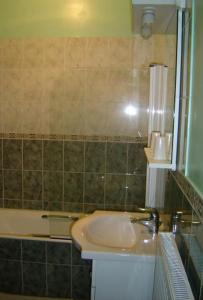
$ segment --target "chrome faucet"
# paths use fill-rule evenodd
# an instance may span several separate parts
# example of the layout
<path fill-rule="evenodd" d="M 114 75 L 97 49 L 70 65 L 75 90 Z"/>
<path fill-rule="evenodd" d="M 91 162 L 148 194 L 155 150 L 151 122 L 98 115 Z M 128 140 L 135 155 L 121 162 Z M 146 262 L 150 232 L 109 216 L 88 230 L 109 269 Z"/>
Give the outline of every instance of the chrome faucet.
<path fill-rule="evenodd" d="M 145 212 L 149 213 L 149 217 L 147 218 L 142 218 L 136 219 L 138 218 L 132 218 L 131 221 L 132 223 L 136 223 L 141 224 L 145 226 L 149 229 L 150 232 L 155 233 L 157 234 L 159 229 L 160 224 L 159 213 L 157 209 L 155 208 L 148 208 L 146 209 L 142 209 L 143 212 Z"/>

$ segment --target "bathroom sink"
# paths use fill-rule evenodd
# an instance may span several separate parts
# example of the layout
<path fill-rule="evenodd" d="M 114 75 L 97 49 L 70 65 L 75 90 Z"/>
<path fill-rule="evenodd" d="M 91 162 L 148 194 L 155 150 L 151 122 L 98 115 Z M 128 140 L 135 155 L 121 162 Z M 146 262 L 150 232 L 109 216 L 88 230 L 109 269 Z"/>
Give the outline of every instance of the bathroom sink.
<path fill-rule="evenodd" d="M 112 247 L 129 248 L 136 244 L 136 237 L 139 233 L 139 231 L 135 232 L 133 225 L 130 221 L 128 215 L 104 215 L 98 216 L 89 217 L 86 227 L 84 229 L 84 233 L 89 241 L 95 244 L 103 246 Z"/>
<path fill-rule="evenodd" d="M 72 228 L 72 235 L 73 239 L 76 244 L 81 250 L 83 258 L 90 258 L 90 259 L 107 257 L 111 258 L 115 258 L 119 255 L 125 257 L 129 255 L 132 255 L 138 252 L 142 252 L 143 246 L 145 247 L 148 242 L 152 240 L 152 237 L 145 226 L 131 222 L 132 215 L 130 213 L 122 212 L 96 211 L 94 213 L 83 218 L 75 222 Z"/>

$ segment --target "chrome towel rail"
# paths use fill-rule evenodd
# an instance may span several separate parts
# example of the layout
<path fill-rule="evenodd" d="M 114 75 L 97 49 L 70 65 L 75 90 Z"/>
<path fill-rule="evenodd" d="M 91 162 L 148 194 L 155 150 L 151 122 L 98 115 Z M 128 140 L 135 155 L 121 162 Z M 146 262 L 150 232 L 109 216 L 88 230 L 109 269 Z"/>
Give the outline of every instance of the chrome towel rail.
<path fill-rule="evenodd" d="M 61 220 L 76 221 L 80 218 L 79 217 L 68 215 L 45 215 L 47 214 L 43 215 L 42 214 L 41 218 L 50 220 L 55 219 Z"/>

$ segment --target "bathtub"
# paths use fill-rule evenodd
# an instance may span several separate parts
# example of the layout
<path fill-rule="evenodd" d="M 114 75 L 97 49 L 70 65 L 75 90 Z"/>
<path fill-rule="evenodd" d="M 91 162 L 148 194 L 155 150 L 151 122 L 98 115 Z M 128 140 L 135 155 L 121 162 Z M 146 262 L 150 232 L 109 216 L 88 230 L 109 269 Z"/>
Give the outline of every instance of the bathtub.
<path fill-rule="evenodd" d="M 0 209 L 0 300 L 18 300 L 53 299 L 83 299 L 89 299 L 91 280 L 91 262 L 84 261 L 81 257 L 80 252 L 72 242 L 71 233 L 71 228 L 74 222 L 83 215 L 78 213 L 56 212 L 13 209 Z"/>
<path fill-rule="evenodd" d="M 59 242 L 71 241 L 71 228 L 74 222 L 83 215 L 76 213 L 58 212 L 40 211 L 17 209 L 0 209 L 0 238 L 30 239 L 35 240 L 51 240 Z"/>

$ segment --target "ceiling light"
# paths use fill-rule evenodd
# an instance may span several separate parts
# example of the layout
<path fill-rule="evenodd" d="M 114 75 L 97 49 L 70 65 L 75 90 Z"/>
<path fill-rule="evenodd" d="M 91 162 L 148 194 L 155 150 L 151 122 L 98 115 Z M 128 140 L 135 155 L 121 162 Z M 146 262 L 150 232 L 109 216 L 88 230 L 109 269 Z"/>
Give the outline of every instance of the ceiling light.
<path fill-rule="evenodd" d="M 146 7 L 143 12 L 142 18 L 141 33 L 142 37 L 146 39 L 148 39 L 152 34 L 152 26 L 155 20 L 155 9 L 152 7 Z"/>

